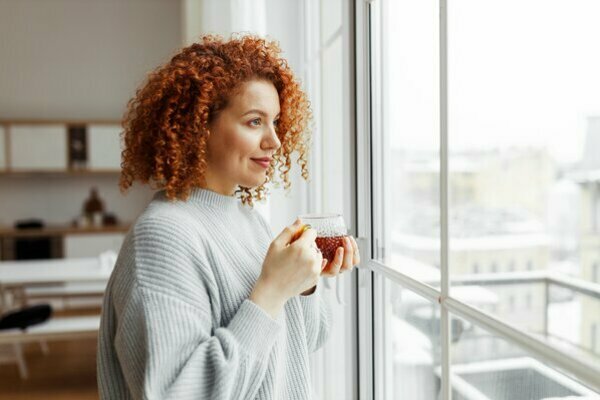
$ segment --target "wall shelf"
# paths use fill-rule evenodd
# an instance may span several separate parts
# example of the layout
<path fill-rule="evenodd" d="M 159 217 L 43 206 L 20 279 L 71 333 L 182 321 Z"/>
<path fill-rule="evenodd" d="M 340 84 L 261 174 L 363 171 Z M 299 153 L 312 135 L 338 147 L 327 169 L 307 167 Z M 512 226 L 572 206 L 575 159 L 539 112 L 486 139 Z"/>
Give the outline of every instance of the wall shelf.
<path fill-rule="evenodd" d="M 17 229 L 9 227 L 4 227 L 0 226 L 0 238 L 13 238 L 57 236 L 71 234 L 87 234 L 110 233 L 125 233 L 130 229 L 130 224 L 120 224 L 112 226 L 88 227 L 84 228 L 65 225 L 51 225 L 43 228 L 35 229 Z"/>
<path fill-rule="evenodd" d="M 50 225 L 46 227 L 37 229 L 17 229 L 6 226 L 0 226 L 0 260 L 13 260 L 15 256 L 15 240 L 22 239 L 50 238 L 52 253 L 56 258 L 69 257 L 80 257 L 96 255 L 105 250 L 111 249 L 117 252 L 125 235 L 132 225 L 126 222 L 112 226 L 104 226 L 78 227 L 66 225 Z"/>
<path fill-rule="evenodd" d="M 91 177 L 100 176 L 117 176 L 120 174 L 120 170 L 68 170 L 62 171 L 58 170 L 56 171 L 42 170 L 20 171 L 8 171 L 0 171 L 0 178 L 4 177 L 7 178 L 22 178 L 45 177 L 82 177 L 93 176 Z"/>

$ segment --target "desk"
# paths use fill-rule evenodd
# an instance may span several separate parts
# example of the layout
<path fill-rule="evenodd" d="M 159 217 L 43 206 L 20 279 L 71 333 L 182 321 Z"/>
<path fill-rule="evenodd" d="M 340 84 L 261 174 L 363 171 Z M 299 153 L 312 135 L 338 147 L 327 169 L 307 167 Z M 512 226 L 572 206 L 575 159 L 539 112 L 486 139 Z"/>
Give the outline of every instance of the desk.
<path fill-rule="evenodd" d="M 129 224 L 120 224 L 112 226 L 92 227 L 81 228 L 64 225 L 51 225 L 45 228 L 25 229 L 17 229 L 9 227 L 0 226 L 0 237 L 23 238 L 29 238 L 53 236 L 61 236 L 69 234 L 80 234 L 78 235 L 105 233 L 125 233 L 129 230 L 130 226 Z"/>
<path fill-rule="evenodd" d="M 69 246 L 62 243 L 70 239 L 79 238 L 80 241 L 87 237 L 93 240 L 103 237 L 109 238 L 118 236 L 119 235 L 124 236 L 130 228 L 130 224 L 118 224 L 120 225 L 97 227 L 80 228 L 64 225 L 51 225 L 43 228 L 35 229 L 17 229 L 10 227 L 0 226 L 0 260 L 15 260 L 14 247 L 15 240 L 22 238 L 34 238 L 47 237 L 51 238 L 52 254 L 57 257 L 73 257 L 69 252 Z M 89 249 L 86 255 L 80 253 L 85 249 L 81 249 L 75 257 L 80 256 L 86 256 L 95 254 L 98 250 L 97 248 Z"/>
<path fill-rule="evenodd" d="M 72 283 L 83 284 L 97 284 L 101 286 L 99 290 L 103 291 L 113 270 L 116 254 L 103 253 L 98 257 L 38 260 L 6 261 L 0 263 L 0 314 L 11 306 L 6 297 L 8 291 L 20 290 L 24 292 L 25 288 L 46 287 L 53 285 L 64 285 Z M 0 344 L 13 344 L 15 351 L 15 359 L 19 367 L 20 374 L 23 379 L 27 377 L 27 370 L 20 343 L 35 341 L 42 341 L 44 349 L 46 340 L 71 340 L 86 337 L 96 337 L 98 330 L 100 315 L 79 317 L 53 317 L 48 321 L 29 328 L 25 331 L 17 330 L 5 331 L 0 334 Z"/>
<path fill-rule="evenodd" d="M 96 257 L 91 257 L 87 258 L 36 260 L 10 261 L 0 262 L 0 311 L 7 307 L 5 295 L 8 290 L 21 289 L 25 287 L 57 285 L 69 283 L 107 283 L 113 269 L 109 267 L 102 267 L 100 258 Z"/>

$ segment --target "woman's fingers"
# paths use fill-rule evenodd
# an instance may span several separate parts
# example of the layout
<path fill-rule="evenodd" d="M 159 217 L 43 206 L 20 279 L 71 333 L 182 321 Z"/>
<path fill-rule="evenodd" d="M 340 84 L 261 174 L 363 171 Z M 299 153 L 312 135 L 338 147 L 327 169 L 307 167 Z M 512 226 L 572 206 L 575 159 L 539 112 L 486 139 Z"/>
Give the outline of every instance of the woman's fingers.
<path fill-rule="evenodd" d="M 353 251 L 353 266 L 360 264 L 360 255 L 359 251 L 358 246 L 355 240 L 352 236 L 349 236 L 350 239 L 352 243 Z"/>
<path fill-rule="evenodd" d="M 344 240 L 344 252 L 343 263 L 341 267 L 341 272 L 344 272 L 352 269 L 353 265 L 353 260 L 354 250 L 351 241 L 349 237 L 345 237 Z"/>
<path fill-rule="evenodd" d="M 332 277 L 338 274 L 342 265 L 344 252 L 343 248 L 339 247 L 336 250 L 333 260 L 331 260 L 327 266 L 327 268 L 323 271 L 322 275 L 328 277 Z"/>
<path fill-rule="evenodd" d="M 356 265 L 360 264 L 360 257 L 357 244 L 353 237 L 349 236 L 344 239 L 343 247 L 337 249 L 334 259 L 331 263 L 327 264 L 327 268 L 322 271 L 322 276 L 328 277 L 332 277 L 340 273 L 351 270 Z"/>

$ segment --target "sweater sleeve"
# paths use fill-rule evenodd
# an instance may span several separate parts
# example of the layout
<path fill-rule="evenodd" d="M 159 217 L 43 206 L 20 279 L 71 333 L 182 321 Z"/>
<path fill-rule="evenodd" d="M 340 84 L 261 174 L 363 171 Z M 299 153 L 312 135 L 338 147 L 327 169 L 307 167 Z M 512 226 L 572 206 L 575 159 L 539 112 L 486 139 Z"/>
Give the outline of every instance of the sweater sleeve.
<path fill-rule="evenodd" d="M 225 327 L 218 328 L 211 332 L 211 318 L 209 309 L 197 308 L 161 293 L 137 287 L 119 323 L 114 342 L 116 353 L 132 399 L 247 399 L 254 398 L 263 381 L 268 363 L 269 350 L 280 328 L 279 324 L 249 300 L 245 300 L 230 323 Z"/>
<path fill-rule="evenodd" d="M 329 305 L 322 295 L 322 285 L 318 284 L 315 292 L 310 295 L 304 296 L 299 296 L 300 303 L 302 308 L 307 334 L 308 351 L 311 353 L 319 349 L 325 343 L 329 336 L 331 325 L 331 310 Z"/>
<path fill-rule="evenodd" d="M 193 241 L 193 235 L 183 233 L 185 228 L 155 221 L 138 226 L 136 233 L 135 255 L 130 266 L 135 276 L 125 295 L 117 295 L 119 308 L 115 314 L 116 326 L 113 344 L 128 391 L 132 399 L 254 399 L 265 378 L 270 351 L 282 328 L 281 324 L 248 299 L 243 301 L 235 314 L 225 326 L 219 326 L 215 313 L 219 313 L 218 293 L 204 260 L 198 253 L 202 253 L 201 245 Z"/>

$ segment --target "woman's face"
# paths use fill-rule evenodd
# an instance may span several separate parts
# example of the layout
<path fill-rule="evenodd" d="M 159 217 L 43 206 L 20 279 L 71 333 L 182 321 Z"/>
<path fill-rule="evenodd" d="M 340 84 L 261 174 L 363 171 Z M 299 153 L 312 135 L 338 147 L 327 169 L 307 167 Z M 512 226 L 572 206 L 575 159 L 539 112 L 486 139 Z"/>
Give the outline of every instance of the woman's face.
<path fill-rule="evenodd" d="M 262 165 L 254 159 L 271 159 L 272 155 L 281 145 L 275 131 L 276 124 L 279 117 L 280 109 L 278 92 L 271 82 L 264 80 L 252 80 L 244 83 L 234 95 L 229 99 L 227 107 L 221 111 L 209 125 L 210 134 L 207 141 L 208 165 L 206 173 L 206 180 L 207 188 L 221 194 L 232 196 L 238 185 L 249 187 L 258 186 L 265 183 L 268 161 Z"/>

